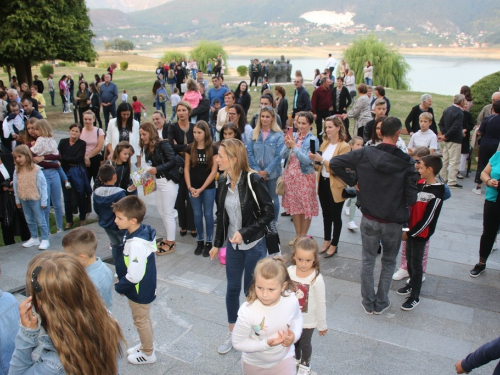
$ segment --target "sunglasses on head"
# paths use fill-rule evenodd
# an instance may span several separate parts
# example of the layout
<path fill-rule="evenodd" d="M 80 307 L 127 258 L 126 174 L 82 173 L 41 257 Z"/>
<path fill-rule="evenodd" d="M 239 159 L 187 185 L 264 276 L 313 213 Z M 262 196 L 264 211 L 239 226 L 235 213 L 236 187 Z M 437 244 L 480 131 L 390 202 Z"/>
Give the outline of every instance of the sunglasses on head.
<path fill-rule="evenodd" d="M 37 266 L 32 272 L 31 283 L 35 292 L 38 293 L 39 293 L 42 291 L 42 287 L 39 283 L 37 279 L 38 276 L 41 270 L 41 266 Z"/>

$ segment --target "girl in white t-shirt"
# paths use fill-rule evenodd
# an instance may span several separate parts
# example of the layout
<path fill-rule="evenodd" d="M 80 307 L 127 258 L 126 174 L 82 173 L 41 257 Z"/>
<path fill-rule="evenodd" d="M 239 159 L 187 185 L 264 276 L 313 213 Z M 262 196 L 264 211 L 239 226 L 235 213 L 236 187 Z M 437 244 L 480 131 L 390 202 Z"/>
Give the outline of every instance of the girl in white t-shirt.
<path fill-rule="evenodd" d="M 294 344 L 300 337 L 302 330 L 302 316 L 296 296 L 291 290 L 294 284 L 290 279 L 283 259 L 279 257 L 267 257 L 258 262 L 254 271 L 254 282 L 249 289 L 247 302 L 242 305 L 238 312 L 238 318 L 232 333 L 232 343 L 234 348 L 242 352 L 242 367 L 244 375 L 276 375 L 296 375 L 296 369 L 294 354 Z"/>
<path fill-rule="evenodd" d="M 311 367 L 310 363 L 312 351 L 311 339 L 315 328 L 317 328 L 321 337 L 327 333 L 325 283 L 321 274 L 318 256 L 318 246 L 315 240 L 309 237 L 301 237 L 295 243 L 293 247 L 291 264 L 288 268 L 289 277 L 295 282 L 295 293 L 299 303 L 303 319 L 303 328 L 301 337 L 297 342 L 295 348 L 296 365 L 298 366 L 298 375 L 307 375 L 311 374 Z"/>

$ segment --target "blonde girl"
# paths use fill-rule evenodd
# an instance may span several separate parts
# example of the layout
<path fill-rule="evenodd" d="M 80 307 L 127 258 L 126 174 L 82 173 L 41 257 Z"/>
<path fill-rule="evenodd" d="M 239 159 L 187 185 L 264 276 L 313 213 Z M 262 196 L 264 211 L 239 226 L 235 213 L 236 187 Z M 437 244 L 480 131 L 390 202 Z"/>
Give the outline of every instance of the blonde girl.
<path fill-rule="evenodd" d="M 349 221 L 347 225 L 349 230 L 354 230 L 359 228 L 354 221 L 356 211 L 356 207 L 357 197 L 353 198 L 349 198 L 346 202 L 345 215 L 349 215 Z M 363 148 L 364 144 L 363 137 L 355 136 L 348 142 L 351 147 L 351 151 L 359 150 L 359 149 Z"/>
<path fill-rule="evenodd" d="M 193 128 L 193 132 L 194 142 L 185 149 L 185 157 L 184 176 L 193 212 L 195 225 L 198 237 L 198 243 L 194 253 L 196 255 L 204 254 L 202 255 L 207 258 L 212 247 L 214 230 L 214 219 L 213 210 L 216 193 L 215 177 L 217 173 L 217 164 L 215 159 L 217 154 L 217 149 L 212 143 L 212 139 L 208 125 L 205 121 L 198 121 Z M 206 244 L 205 242 L 203 218 L 205 218 L 206 238 Z"/>
<path fill-rule="evenodd" d="M 301 337 L 297 342 L 295 346 L 295 356 L 300 374 L 311 374 L 311 367 L 310 363 L 312 351 L 311 340 L 315 328 L 317 328 L 320 336 L 324 336 L 328 331 L 326 319 L 326 300 L 324 279 L 320 273 L 320 268 L 318 254 L 318 245 L 314 239 L 307 237 L 301 237 L 295 242 L 293 247 L 291 264 L 288 268 L 288 272 L 291 279 L 295 284 L 295 291 L 303 317 L 303 328 Z"/>
<path fill-rule="evenodd" d="M 242 366 L 244 375 L 251 375 L 255 374 L 264 375 L 278 374 L 283 375 L 296 375 L 296 370 L 294 344 L 301 336 L 303 323 L 303 319 L 297 298 L 292 291 L 294 286 L 287 271 L 284 260 L 278 257 L 260 259 L 254 270 L 254 282 L 250 288 L 246 304 L 242 304 L 238 312 L 238 318 L 232 334 L 232 340 L 234 348 L 242 352 Z"/>
<path fill-rule="evenodd" d="M 39 249 L 44 250 L 50 246 L 48 239 L 49 233 L 48 225 L 43 211 L 47 206 L 48 201 L 47 184 L 45 177 L 40 167 L 34 163 L 30 149 L 25 145 L 20 145 L 14 149 L 13 154 L 15 165 L 15 170 L 13 180 L 15 199 L 17 208 L 23 208 L 24 213 L 31 237 L 27 242 L 23 243 L 23 247 L 39 246 Z M 43 239 L 40 244 L 38 236 L 38 230 L 39 228 Z"/>
<path fill-rule="evenodd" d="M 26 278 L 26 290 L 29 297 L 19 304 L 20 326 L 10 367 L 10 374 L 93 374 L 118 374 L 118 357 L 121 353 L 120 346 L 124 339 L 117 321 L 110 316 L 93 283 L 80 263 L 74 255 L 58 252 L 44 252 L 34 257 L 29 263 Z"/>

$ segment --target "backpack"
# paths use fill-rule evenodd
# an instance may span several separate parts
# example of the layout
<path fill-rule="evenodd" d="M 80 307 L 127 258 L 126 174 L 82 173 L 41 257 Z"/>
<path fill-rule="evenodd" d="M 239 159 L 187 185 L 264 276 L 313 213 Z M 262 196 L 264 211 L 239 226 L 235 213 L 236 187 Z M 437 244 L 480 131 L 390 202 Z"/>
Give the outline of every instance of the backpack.
<path fill-rule="evenodd" d="M 157 91 L 158 102 L 161 103 L 165 103 L 167 100 L 167 93 L 165 88 L 164 87 L 160 87 Z"/>

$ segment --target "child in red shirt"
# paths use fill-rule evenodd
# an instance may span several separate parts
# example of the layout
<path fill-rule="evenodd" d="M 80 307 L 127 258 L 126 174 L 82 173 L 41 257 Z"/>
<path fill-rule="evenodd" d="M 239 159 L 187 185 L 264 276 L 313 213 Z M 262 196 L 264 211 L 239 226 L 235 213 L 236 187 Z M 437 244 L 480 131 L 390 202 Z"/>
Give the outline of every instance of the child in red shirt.
<path fill-rule="evenodd" d="M 133 101 L 132 106 L 134 114 L 134 120 L 138 121 L 140 125 L 141 121 L 141 107 L 145 110 L 146 110 L 145 106 L 139 101 L 138 100 L 137 96 L 133 96 Z"/>

